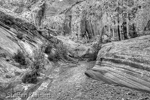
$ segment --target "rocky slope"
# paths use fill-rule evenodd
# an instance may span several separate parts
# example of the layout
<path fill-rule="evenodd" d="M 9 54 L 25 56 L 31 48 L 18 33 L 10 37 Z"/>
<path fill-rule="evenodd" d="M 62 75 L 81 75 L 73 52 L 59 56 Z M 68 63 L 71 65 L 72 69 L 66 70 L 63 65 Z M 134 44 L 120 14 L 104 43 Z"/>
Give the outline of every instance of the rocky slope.
<path fill-rule="evenodd" d="M 36 27 L 33 25 L 20 19 L 13 16 L 8 15 L 2 12 L 0 12 L 0 45 L 0 67 L 1 65 L 0 90 L 1 95 L 0 98 L 2 99 L 6 98 L 7 99 L 14 99 L 18 97 L 20 97 L 24 100 L 28 98 L 45 80 L 50 79 L 48 78 L 50 77 L 46 76 L 45 71 L 52 68 L 53 66 L 52 67 L 53 62 L 60 60 L 67 62 L 71 62 L 75 61 L 68 56 L 67 57 L 67 53 L 66 49 L 61 41 L 51 36 L 49 32 L 43 31 L 38 31 Z M 21 95 L 26 95 L 24 96 Z"/>
<path fill-rule="evenodd" d="M 37 32 L 35 27 L 27 23 L 25 23 L 29 25 L 25 25 L 26 24 L 22 21 L 18 19 L 15 19 L 9 16 L 7 16 L 3 13 L 1 11 L 1 21 L 0 28 L 1 32 L 0 33 L 1 37 L 0 46 L 0 55 L 1 76 L 1 80 L 0 84 L 1 90 L 0 89 L 1 94 L 0 98 L 2 99 L 7 98 L 14 99 L 18 96 L 13 96 L 17 93 L 22 93 L 26 90 L 29 91 L 31 87 L 35 87 L 37 85 L 33 85 L 27 86 L 26 83 L 37 83 L 38 80 L 41 81 L 43 81 L 41 79 L 37 79 L 36 74 L 36 67 L 41 67 L 41 69 L 43 69 L 42 64 L 37 64 L 37 60 L 43 59 L 42 63 L 44 64 L 45 60 L 46 61 L 41 50 L 42 45 L 47 42 L 44 42 L 45 39 L 41 37 L 38 37 L 38 35 L 36 32 Z M 27 26 L 29 30 L 25 30 L 25 29 Z M 36 34 L 37 34 L 36 36 L 32 36 Z M 19 24 L 24 24 L 24 26 L 22 25 Z M 18 25 L 16 24 L 18 21 Z M 35 65 L 36 63 L 37 65 L 37 66 Z M 39 73 L 39 72 L 37 73 L 38 75 Z M 11 28 L 14 27 L 16 28 Z"/>

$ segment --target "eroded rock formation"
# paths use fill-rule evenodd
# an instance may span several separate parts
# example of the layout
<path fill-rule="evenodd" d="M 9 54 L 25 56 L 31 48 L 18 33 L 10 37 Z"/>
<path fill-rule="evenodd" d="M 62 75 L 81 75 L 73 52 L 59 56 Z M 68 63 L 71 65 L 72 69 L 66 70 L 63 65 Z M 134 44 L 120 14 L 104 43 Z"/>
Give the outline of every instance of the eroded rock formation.
<path fill-rule="evenodd" d="M 143 36 L 144 35 L 149 34 L 150 27 L 149 6 L 150 5 L 149 0 L 74 0 L 65 0 L 61 1 L 57 0 L 26 0 L 22 1 L 16 0 L 0 0 L 0 49 L 0 64 L 1 68 L 0 85 L 0 93 L 6 94 L 10 91 L 13 96 L 16 92 L 16 89 L 20 93 L 24 93 L 28 95 L 28 97 L 20 97 L 23 100 L 32 98 L 32 94 L 39 86 L 43 86 L 44 82 L 48 80 L 48 84 L 50 84 L 51 80 L 49 76 L 53 69 L 62 63 L 67 65 L 69 63 L 77 65 L 82 61 L 96 61 L 95 65 L 92 69 L 88 70 L 85 74 L 90 77 L 97 80 L 102 80 L 107 83 L 133 88 L 142 91 L 150 92 L 149 67 L 149 35 Z M 79 76 L 75 75 L 78 69 L 78 68 L 71 69 L 75 79 L 79 81 L 86 81 L 85 76 L 83 76 L 86 69 L 79 71 Z M 58 70 L 67 70 L 66 72 L 70 73 L 66 67 L 61 67 L 65 69 L 58 68 Z M 5 97 L 9 98 L 10 94 L 1 97 L 3 100 Z"/>
<path fill-rule="evenodd" d="M 96 64 L 92 69 L 86 72 L 87 76 L 98 80 L 102 80 L 110 84 L 113 84 L 125 86 L 136 89 L 150 92 L 149 68 L 150 68 L 149 63 L 149 45 L 150 47 L 149 40 L 149 36 L 143 36 L 135 39 L 131 39 L 123 41 L 111 43 L 109 43 L 105 45 L 103 45 L 102 49 L 99 51 Z"/>
<path fill-rule="evenodd" d="M 1 75 L 0 80 L 1 78 L 0 85 L 0 93 L 2 94 L 0 97 L 1 99 L 8 98 L 12 99 L 13 97 L 17 98 L 18 96 L 14 96 L 17 92 L 26 94 L 26 97 L 20 96 L 22 99 L 28 98 L 34 91 L 33 87 L 34 89 L 38 88 L 43 81 L 49 77 L 41 76 L 41 74 L 45 74 L 44 72 L 53 66 L 49 66 L 53 63 L 50 61 L 56 61 L 61 60 L 67 62 L 75 62 L 73 61 L 75 60 L 68 56 L 68 52 L 61 41 L 57 39 L 50 35 L 50 33 L 42 31 L 37 30 L 37 28 L 33 25 L 20 19 L 6 14 L 2 12 L 0 12 L 0 45 L 0 57 Z M 15 88 L 17 88 L 19 85 L 20 89 L 16 91 Z M 49 45 L 50 49 L 46 50 Z M 27 90 L 26 91 L 26 86 L 27 86 Z M 26 85 L 30 84 L 29 86 Z"/>

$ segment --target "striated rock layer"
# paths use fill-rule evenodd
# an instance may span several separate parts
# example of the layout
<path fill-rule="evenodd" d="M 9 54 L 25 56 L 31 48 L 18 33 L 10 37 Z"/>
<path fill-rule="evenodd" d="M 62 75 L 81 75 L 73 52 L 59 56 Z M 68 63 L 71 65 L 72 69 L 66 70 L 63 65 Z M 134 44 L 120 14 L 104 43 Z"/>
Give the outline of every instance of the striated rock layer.
<path fill-rule="evenodd" d="M 65 0 L 61 1 L 57 0 L 28 0 L 22 1 L 14 0 L 10 1 L 6 0 L 0 0 L 1 6 L 2 4 L 1 8 L 4 8 L 11 12 L 15 13 L 16 15 L 21 17 L 33 23 L 37 28 L 44 27 L 50 29 L 56 32 L 56 35 L 68 35 L 74 39 L 75 40 L 81 40 L 81 42 L 94 41 L 97 36 L 102 34 L 103 42 L 107 42 L 114 41 L 123 40 L 127 39 L 132 38 L 146 34 L 149 34 L 149 19 L 150 21 L 149 14 L 149 8 L 150 4 L 149 0 L 108 0 L 110 1 L 102 0 Z"/>
<path fill-rule="evenodd" d="M 101 49 L 98 54 L 96 64 L 93 68 L 85 72 L 86 75 L 94 79 L 98 80 L 102 80 L 106 82 L 106 83 L 124 86 L 132 88 L 139 90 L 150 92 L 150 60 L 149 56 L 150 52 L 150 36 L 148 35 L 146 36 L 142 36 L 138 38 L 126 40 L 118 42 L 114 42 L 103 45 Z"/>
<path fill-rule="evenodd" d="M 9 99 L 22 98 L 22 100 L 26 100 L 43 82 L 44 81 L 49 79 L 50 80 L 48 76 L 46 76 L 46 70 L 50 69 L 54 66 L 51 65 L 59 60 L 61 60 L 67 62 L 75 62 L 73 61 L 75 60 L 68 56 L 68 53 L 62 42 L 59 40 L 50 35 L 50 33 L 46 31 L 40 31 L 32 24 L 24 21 L 18 18 L 15 18 L 15 16 L 11 16 L 6 14 L 2 12 L 0 12 L 0 76 L 0 99 L 4 99 L 5 98 Z"/>

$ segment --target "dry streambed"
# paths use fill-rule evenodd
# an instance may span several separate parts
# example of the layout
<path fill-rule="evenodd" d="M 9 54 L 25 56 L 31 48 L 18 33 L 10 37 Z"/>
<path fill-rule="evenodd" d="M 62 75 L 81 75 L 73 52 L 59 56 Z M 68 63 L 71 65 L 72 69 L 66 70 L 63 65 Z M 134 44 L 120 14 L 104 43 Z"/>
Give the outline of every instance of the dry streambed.
<path fill-rule="evenodd" d="M 143 93 L 138 91 L 123 87 L 110 85 L 106 84 L 105 83 L 101 81 L 97 81 L 90 78 L 89 78 L 84 74 L 87 69 L 91 69 L 94 66 L 95 62 L 79 62 L 79 64 L 74 66 L 71 64 L 64 64 L 60 63 L 60 66 L 55 67 L 50 75 L 48 76 L 52 78 L 52 80 L 48 80 L 43 82 L 41 86 L 33 93 L 32 97 L 28 98 L 28 100 L 149 100 L 150 98 L 150 94 L 146 93 Z"/>

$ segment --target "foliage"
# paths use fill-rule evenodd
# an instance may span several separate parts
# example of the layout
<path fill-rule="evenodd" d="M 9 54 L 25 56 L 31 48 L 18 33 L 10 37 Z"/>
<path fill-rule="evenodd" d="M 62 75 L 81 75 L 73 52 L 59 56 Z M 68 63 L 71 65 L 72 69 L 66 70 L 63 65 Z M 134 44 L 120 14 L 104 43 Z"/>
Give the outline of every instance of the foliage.
<path fill-rule="evenodd" d="M 42 71 L 40 70 L 44 69 L 44 66 L 46 62 L 45 61 L 44 54 L 42 50 L 35 50 L 35 51 L 34 55 L 35 53 L 32 67 L 32 70 L 38 71 Z"/>
<path fill-rule="evenodd" d="M 18 50 L 18 52 L 14 55 L 13 59 L 18 63 L 21 65 L 26 66 L 27 66 L 27 62 L 25 56 L 22 52 Z"/>
<path fill-rule="evenodd" d="M 28 83 L 35 84 L 38 82 L 38 76 L 40 76 L 40 74 L 44 68 L 45 62 L 44 55 L 42 51 L 40 50 L 35 50 L 35 53 L 34 58 L 32 62 L 31 68 L 31 72 L 25 74 L 23 78 L 22 79 L 23 84 L 24 83 Z"/>
<path fill-rule="evenodd" d="M 36 84 L 38 81 L 37 76 L 39 76 L 39 74 L 35 71 L 31 71 L 33 72 L 28 73 L 22 78 L 22 82 L 25 83 L 29 83 Z"/>
<path fill-rule="evenodd" d="M 54 61 L 55 62 L 59 60 L 59 55 L 57 51 L 59 51 L 55 49 L 57 48 L 52 47 L 54 46 L 48 45 L 45 49 L 45 53 L 48 54 L 48 58 L 50 61 Z"/>

